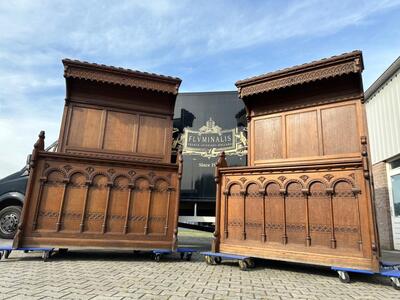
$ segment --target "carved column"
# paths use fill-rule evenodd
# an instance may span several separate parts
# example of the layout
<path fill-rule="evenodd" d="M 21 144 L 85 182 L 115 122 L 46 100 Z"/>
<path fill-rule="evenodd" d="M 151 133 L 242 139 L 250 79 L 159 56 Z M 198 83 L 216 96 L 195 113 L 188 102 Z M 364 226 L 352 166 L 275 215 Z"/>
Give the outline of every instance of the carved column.
<path fill-rule="evenodd" d="M 243 220 L 242 235 L 242 239 L 245 240 L 246 240 L 246 203 L 247 191 L 245 190 L 241 190 L 240 193 L 243 198 Z"/>
<path fill-rule="evenodd" d="M 331 232 L 331 248 L 336 248 L 335 228 L 334 220 L 334 216 L 333 201 L 334 192 L 333 188 L 328 188 L 327 187 L 326 192 L 329 196 L 330 202 L 330 208 Z"/>
<path fill-rule="evenodd" d="M 56 225 L 56 232 L 60 231 L 61 226 L 62 222 L 62 218 L 64 203 L 65 202 L 66 190 L 69 183 L 69 180 L 64 178 L 63 183 L 62 197 L 61 199 L 58 213 L 58 217 Z"/>
<path fill-rule="evenodd" d="M 83 206 L 82 211 L 82 215 L 80 225 L 80 233 L 82 233 L 84 229 L 85 216 L 86 212 L 87 201 L 90 188 L 92 182 L 88 180 L 85 183 L 85 193 Z"/>
<path fill-rule="evenodd" d="M 148 234 L 148 230 L 149 224 L 151 204 L 154 190 L 155 189 L 154 185 L 150 185 L 149 188 L 149 193 L 147 209 L 146 221 L 144 229 L 144 235 L 146 235 Z"/>
<path fill-rule="evenodd" d="M 310 193 L 308 189 L 302 189 L 303 196 L 305 197 L 306 216 L 306 221 L 305 225 L 306 229 L 306 246 L 310 246 L 311 244 L 310 228 L 309 221 L 309 203 L 308 198 Z"/>
<path fill-rule="evenodd" d="M 287 191 L 284 189 L 280 189 L 280 191 L 279 191 L 283 199 L 283 229 L 282 242 L 283 244 L 287 244 L 288 240 L 287 232 L 286 215 L 286 199 Z"/>
<path fill-rule="evenodd" d="M 358 188 L 352 188 L 352 191 L 355 201 L 357 201 L 357 209 L 358 227 L 358 238 L 359 250 L 362 251 L 362 241 L 361 224 L 360 207 L 360 203 L 358 195 L 361 194 L 361 190 Z"/>
<path fill-rule="evenodd" d="M 134 197 L 135 188 L 134 184 L 129 184 L 128 187 L 128 194 L 126 210 L 125 220 L 124 225 L 123 234 L 126 234 L 128 229 L 129 214 L 131 205 L 131 198 Z"/>
<path fill-rule="evenodd" d="M 167 190 L 167 194 L 168 194 L 167 198 L 167 202 L 166 217 L 164 228 L 164 235 L 167 235 L 168 230 L 169 216 L 170 204 L 171 194 L 174 189 L 172 187 L 168 187 Z"/>
<path fill-rule="evenodd" d="M 266 206 L 265 202 L 266 190 L 264 189 L 260 189 L 259 192 L 259 194 L 262 198 L 262 225 L 263 229 L 262 231 L 261 238 L 262 242 L 266 242 L 267 238 L 266 233 L 266 216 L 265 212 Z"/>
<path fill-rule="evenodd" d="M 107 193 L 106 204 L 104 212 L 103 222 L 102 227 L 102 233 L 104 234 L 106 231 L 107 219 L 108 215 L 108 211 L 111 194 L 111 188 L 113 187 L 113 183 L 112 182 L 108 182 L 107 185 Z"/>

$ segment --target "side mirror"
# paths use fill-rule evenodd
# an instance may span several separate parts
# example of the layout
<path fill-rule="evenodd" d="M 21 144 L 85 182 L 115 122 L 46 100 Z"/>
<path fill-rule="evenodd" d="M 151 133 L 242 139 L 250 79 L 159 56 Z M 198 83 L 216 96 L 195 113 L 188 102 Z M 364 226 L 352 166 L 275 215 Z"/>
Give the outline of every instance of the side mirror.
<path fill-rule="evenodd" d="M 27 156 L 26 163 L 26 167 L 29 168 L 30 163 L 32 155 L 33 154 L 28 154 Z"/>

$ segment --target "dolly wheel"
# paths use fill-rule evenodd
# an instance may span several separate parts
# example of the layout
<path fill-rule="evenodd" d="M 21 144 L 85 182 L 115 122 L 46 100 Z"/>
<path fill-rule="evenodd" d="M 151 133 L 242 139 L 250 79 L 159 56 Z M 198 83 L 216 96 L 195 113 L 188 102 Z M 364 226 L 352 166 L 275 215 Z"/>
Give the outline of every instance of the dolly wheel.
<path fill-rule="evenodd" d="M 391 283 L 393 287 L 397 290 L 400 290 L 400 279 L 396 277 L 390 277 Z"/>
<path fill-rule="evenodd" d="M 185 253 L 184 252 L 180 252 L 180 259 L 183 260 L 184 258 Z"/>
<path fill-rule="evenodd" d="M 247 271 L 249 266 L 248 267 L 248 263 L 244 260 L 240 260 L 238 261 L 240 270 L 245 271 Z"/>
<path fill-rule="evenodd" d="M 246 262 L 249 268 L 253 268 L 255 267 L 255 263 L 253 259 L 249 258 L 244 260 L 246 261 Z"/>
<path fill-rule="evenodd" d="M 5 250 L 4 253 L 4 258 L 7 259 L 8 259 L 9 255 L 11 254 L 11 250 Z"/>
<path fill-rule="evenodd" d="M 350 277 L 348 273 L 349 272 L 343 271 L 337 271 L 339 276 L 339 280 L 343 283 L 350 283 Z"/>
<path fill-rule="evenodd" d="M 156 253 L 154 257 L 154 259 L 156 262 L 160 262 L 161 256 L 161 254 L 157 253 Z"/>
<path fill-rule="evenodd" d="M 186 255 L 186 259 L 185 257 L 186 261 L 190 261 L 192 257 L 192 253 L 190 252 L 189 251 Z"/>
<path fill-rule="evenodd" d="M 217 255 L 214 259 L 214 261 L 217 265 L 220 264 L 221 264 L 222 258 L 218 256 Z"/>
<path fill-rule="evenodd" d="M 0 261 L 2 257 L 3 256 L 3 252 L 1 250 L 0 253 Z"/>
<path fill-rule="evenodd" d="M 212 260 L 211 256 L 207 255 L 203 258 L 205 258 L 205 262 L 209 265 L 212 265 Z"/>
<path fill-rule="evenodd" d="M 46 261 L 50 258 L 51 254 L 52 251 L 43 251 L 42 257 L 43 261 Z"/>

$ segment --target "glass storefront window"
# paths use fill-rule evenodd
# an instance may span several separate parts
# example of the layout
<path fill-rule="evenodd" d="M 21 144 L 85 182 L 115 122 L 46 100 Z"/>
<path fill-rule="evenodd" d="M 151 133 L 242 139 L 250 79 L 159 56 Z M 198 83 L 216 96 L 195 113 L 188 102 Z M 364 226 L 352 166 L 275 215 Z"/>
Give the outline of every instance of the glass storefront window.
<path fill-rule="evenodd" d="M 391 176 L 392 187 L 393 199 L 394 214 L 397 218 L 398 217 L 400 216 L 400 174 L 395 175 Z"/>

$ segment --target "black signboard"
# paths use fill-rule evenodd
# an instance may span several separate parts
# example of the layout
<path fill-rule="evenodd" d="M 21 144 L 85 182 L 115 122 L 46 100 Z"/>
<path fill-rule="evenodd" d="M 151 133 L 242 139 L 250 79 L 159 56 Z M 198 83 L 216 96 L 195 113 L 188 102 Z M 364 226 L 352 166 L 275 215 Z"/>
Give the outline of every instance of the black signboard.
<path fill-rule="evenodd" d="M 174 148 L 182 147 L 183 152 L 184 166 L 181 190 L 181 215 L 191 215 L 190 209 L 194 206 L 189 203 L 196 203 L 198 208 L 197 215 L 214 215 L 215 205 L 215 194 L 214 169 L 216 161 L 220 152 L 225 151 L 229 165 L 246 165 L 247 149 L 245 106 L 239 99 L 236 91 L 228 92 L 178 93 L 174 116 Z"/>

